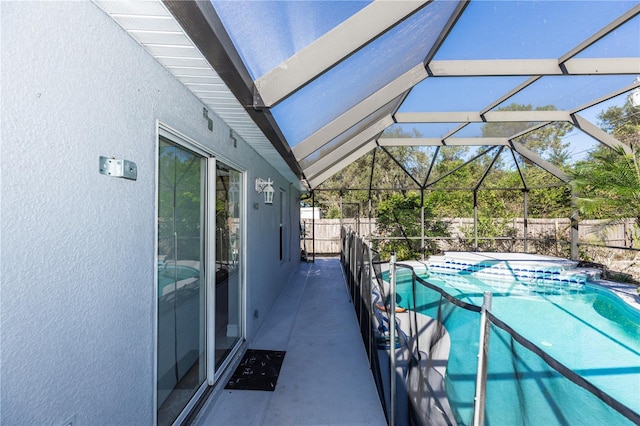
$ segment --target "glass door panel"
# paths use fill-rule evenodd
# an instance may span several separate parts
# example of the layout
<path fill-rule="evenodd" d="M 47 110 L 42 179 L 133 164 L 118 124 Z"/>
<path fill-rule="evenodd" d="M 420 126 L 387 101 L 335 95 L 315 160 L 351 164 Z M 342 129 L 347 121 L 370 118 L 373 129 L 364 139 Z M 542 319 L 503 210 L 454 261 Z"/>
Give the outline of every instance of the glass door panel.
<path fill-rule="evenodd" d="M 205 344 L 206 290 L 204 268 L 206 185 L 206 158 L 161 137 L 159 146 L 158 207 L 158 304 L 157 371 L 158 425 L 169 425 L 175 421 L 206 380 Z"/>
<path fill-rule="evenodd" d="M 240 339 L 242 335 L 241 261 L 242 222 L 241 217 L 242 181 L 240 172 L 217 161 L 216 168 L 216 298 L 215 366 L 219 367 Z"/>

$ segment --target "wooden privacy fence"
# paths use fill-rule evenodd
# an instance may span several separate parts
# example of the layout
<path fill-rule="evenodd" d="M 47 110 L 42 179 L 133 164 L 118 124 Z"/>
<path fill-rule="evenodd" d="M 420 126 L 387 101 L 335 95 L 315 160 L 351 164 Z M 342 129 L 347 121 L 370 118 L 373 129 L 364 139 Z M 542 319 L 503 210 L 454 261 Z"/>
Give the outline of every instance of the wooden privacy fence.
<path fill-rule="evenodd" d="M 306 219 L 301 221 L 306 231 L 307 251 L 320 255 L 332 255 L 340 252 L 340 229 L 341 225 L 352 229 L 361 235 L 367 235 L 371 232 L 374 237 L 379 237 L 376 228 L 376 220 L 367 218 L 344 218 L 338 219 Z M 607 227 L 601 226 L 607 221 L 599 220 L 584 220 L 579 223 L 579 243 L 586 243 L 631 248 L 638 237 L 638 231 L 632 218 Z M 570 241 L 570 220 L 566 218 L 552 218 L 548 219 L 531 218 L 527 220 L 527 239 L 532 241 L 539 240 L 566 242 Z M 443 250 L 456 249 L 452 245 L 447 243 L 473 238 L 473 218 L 444 218 L 439 219 L 449 224 L 450 237 L 442 240 L 440 245 Z M 524 239 L 524 218 L 514 218 L 512 219 L 496 219 L 492 222 L 503 231 L 503 235 L 492 235 L 485 238 L 509 238 Z M 315 237 L 315 246 L 312 250 L 311 237 Z M 421 235 L 413 235 L 417 240 Z M 315 226 L 312 233 L 312 222 Z"/>
<path fill-rule="evenodd" d="M 315 255 L 334 255 L 340 253 L 341 249 L 340 238 L 340 230 L 342 225 L 348 229 L 352 229 L 360 235 L 367 235 L 370 231 L 376 234 L 375 217 L 370 222 L 368 218 L 359 219 L 349 218 L 345 219 L 316 219 L 313 221 L 310 219 L 301 219 L 302 225 L 306 231 L 306 248 L 308 252 L 313 252 L 311 246 L 312 242 L 310 238 L 315 237 Z M 312 223 L 316 225 L 312 234 Z"/>

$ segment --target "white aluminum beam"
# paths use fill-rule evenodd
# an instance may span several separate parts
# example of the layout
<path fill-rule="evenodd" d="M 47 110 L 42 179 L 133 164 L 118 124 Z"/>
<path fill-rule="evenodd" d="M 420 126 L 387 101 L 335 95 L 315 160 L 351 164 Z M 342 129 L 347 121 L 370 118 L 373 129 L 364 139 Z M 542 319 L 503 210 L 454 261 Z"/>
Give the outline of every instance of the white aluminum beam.
<path fill-rule="evenodd" d="M 443 140 L 438 138 L 378 138 L 378 145 L 388 147 L 393 146 L 510 146 L 509 138 L 496 138 L 472 137 L 470 138 L 448 138 Z"/>
<path fill-rule="evenodd" d="M 521 131 L 509 137 L 509 140 L 513 140 L 519 137 L 537 130 L 542 128 L 551 123 L 552 122 L 542 122 L 544 123 L 539 123 L 535 125 Z"/>
<path fill-rule="evenodd" d="M 326 152 L 331 148 L 339 147 L 348 140 L 352 139 L 386 117 L 393 123 L 393 119 L 391 116 L 391 112 L 400 101 L 400 99 L 396 99 L 368 116 L 332 140 L 317 149 L 306 157 L 302 158 L 297 158 L 302 167 L 307 167 L 309 162 L 309 158 L 315 155 L 319 151 Z M 380 129 L 381 133 L 384 129 Z"/>
<path fill-rule="evenodd" d="M 431 73 L 435 77 L 472 76 L 537 75 L 548 75 L 563 74 L 556 59 L 522 59 L 514 60 L 504 59 L 502 60 L 435 60 L 429 63 L 428 67 Z"/>
<path fill-rule="evenodd" d="M 502 146 L 509 145 L 509 141 L 507 138 L 493 137 L 477 137 L 461 138 L 451 137 L 446 139 L 445 138 L 443 145 L 450 146 Z"/>
<path fill-rule="evenodd" d="M 569 121 L 571 118 L 568 111 L 547 110 L 537 110 L 533 111 L 491 111 L 484 114 L 485 122 L 530 122 L 553 121 Z"/>
<path fill-rule="evenodd" d="M 379 138 L 377 141 L 380 146 L 388 147 L 395 146 L 442 146 L 443 144 L 441 138 Z"/>
<path fill-rule="evenodd" d="M 640 13 L 640 4 L 635 6 L 618 18 L 613 21 L 571 50 L 558 59 L 559 64 L 563 64 L 571 58 L 575 56 L 592 45 L 636 16 Z"/>
<path fill-rule="evenodd" d="M 513 122 L 550 121 L 570 121 L 571 117 L 569 111 L 559 111 L 555 110 L 545 111 L 537 111 L 489 111 L 483 114 L 479 112 L 418 112 L 396 113 L 395 118 L 397 123 L 457 123 L 464 122 L 469 123 L 492 122 Z"/>
<path fill-rule="evenodd" d="M 459 2 L 449 17 L 447 21 L 424 59 L 423 63 L 425 67 L 435 56 L 453 29 L 462 14 L 468 5 L 470 0 L 456 0 Z"/>
<path fill-rule="evenodd" d="M 367 117 L 372 111 L 376 111 L 395 99 L 401 97 L 410 89 L 428 76 L 425 67 L 421 63 L 411 69 L 401 76 L 373 94 L 305 139 L 291 149 L 296 158 L 304 158 L 319 148 L 327 142 L 333 139 Z"/>
<path fill-rule="evenodd" d="M 365 155 L 377 146 L 375 141 L 370 141 L 330 168 L 314 177 L 307 179 L 310 187 L 313 189 L 329 178 L 340 171 L 353 162 Z"/>
<path fill-rule="evenodd" d="M 560 66 L 557 59 L 520 59 L 514 60 L 510 59 L 496 60 L 438 60 L 430 62 L 428 67 L 431 75 L 435 77 L 501 76 L 544 76 L 563 75 L 624 74 L 640 74 L 640 61 L 636 58 L 575 58 L 566 61 L 563 65 L 565 69 Z"/>
<path fill-rule="evenodd" d="M 255 83 L 262 106 L 271 107 L 295 91 L 385 32 L 433 0 L 396 1 L 376 0 L 360 11 L 258 79 Z"/>
<path fill-rule="evenodd" d="M 540 167 L 564 182 L 568 182 L 570 180 L 567 174 L 551 163 L 543 159 L 539 155 L 525 147 L 523 144 L 516 142 L 511 143 L 512 148 L 522 156 Z"/>
<path fill-rule="evenodd" d="M 593 100 L 588 103 L 581 106 L 572 111 L 572 115 L 573 114 L 592 107 L 593 106 L 606 101 L 636 88 L 640 87 L 640 80 L 636 80 L 633 84 L 619 89 L 615 91 L 597 99 Z"/>
<path fill-rule="evenodd" d="M 304 176 L 313 176 L 320 173 L 340 161 L 346 156 L 361 146 L 374 138 L 388 127 L 394 123 L 392 117 L 388 115 L 375 123 L 359 134 L 339 146 L 320 156 L 320 158 L 311 164 L 303 167 Z"/>
<path fill-rule="evenodd" d="M 542 76 L 535 76 L 529 78 L 514 88 L 510 91 L 506 93 L 501 97 L 497 99 L 482 110 L 481 111 L 481 115 L 491 110 L 501 104 L 505 101 L 523 90 L 539 80 Z"/>
<path fill-rule="evenodd" d="M 617 140 L 616 138 L 602 130 L 589 121 L 577 114 L 573 114 L 573 122 L 575 126 L 595 139 L 611 148 L 622 148 L 625 153 L 629 154 L 632 152 L 629 146 Z"/>
<path fill-rule="evenodd" d="M 445 140 L 449 138 L 454 136 L 457 133 L 469 125 L 471 123 L 463 123 L 459 125 L 456 128 L 452 129 L 443 136 L 442 139 Z"/>
<path fill-rule="evenodd" d="M 397 123 L 459 123 L 482 122 L 481 116 L 479 112 L 469 111 L 471 112 L 397 112 L 394 117 Z"/>
<path fill-rule="evenodd" d="M 580 59 L 576 58 L 568 60 L 564 64 L 565 69 L 569 75 L 615 75 L 628 74 L 635 75 L 640 74 L 640 60 L 636 57 L 628 58 L 614 58 L 592 59 Z"/>

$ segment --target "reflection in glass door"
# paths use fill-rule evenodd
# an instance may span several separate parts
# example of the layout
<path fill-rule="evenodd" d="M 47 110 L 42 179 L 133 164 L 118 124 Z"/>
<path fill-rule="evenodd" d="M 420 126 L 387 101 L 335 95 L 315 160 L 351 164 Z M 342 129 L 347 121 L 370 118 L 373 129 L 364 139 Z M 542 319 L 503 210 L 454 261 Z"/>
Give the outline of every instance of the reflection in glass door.
<path fill-rule="evenodd" d="M 158 253 L 157 274 L 158 278 L 157 383 L 158 425 L 171 425 L 206 382 L 206 350 L 205 327 L 206 323 L 205 246 L 205 223 L 207 158 L 173 143 L 161 136 L 159 144 L 158 175 Z"/>
<path fill-rule="evenodd" d="M 239 341 L 242 334 L 241 283 L 241 257 L 242 223 L 241 219 L 242 181 L 240 172 L 217 161 L 216 168 L 216 272 L 215 365 L 217 369 Z"/>

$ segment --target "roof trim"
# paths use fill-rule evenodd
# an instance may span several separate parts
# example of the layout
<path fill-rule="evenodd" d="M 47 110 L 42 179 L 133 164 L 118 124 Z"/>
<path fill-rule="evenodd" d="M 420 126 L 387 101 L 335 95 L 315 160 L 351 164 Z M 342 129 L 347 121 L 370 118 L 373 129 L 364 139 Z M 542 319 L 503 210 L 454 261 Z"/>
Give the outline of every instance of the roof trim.
<path fill-rule="evenodd" d="M 245 109 L 248 114 L 275 148 L 298 178 L 302 178 L 302 171 L 279 127 L 269 111 L 255 109 L 253 104 L 254 100 L 254 94 L 253 81 L 240 56 L 232 42 L 221 21 L 210 2 L 173 0 L 161 0 L 213 68 Z"/>

